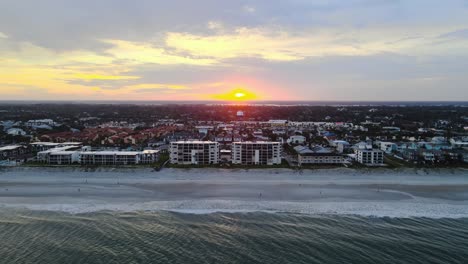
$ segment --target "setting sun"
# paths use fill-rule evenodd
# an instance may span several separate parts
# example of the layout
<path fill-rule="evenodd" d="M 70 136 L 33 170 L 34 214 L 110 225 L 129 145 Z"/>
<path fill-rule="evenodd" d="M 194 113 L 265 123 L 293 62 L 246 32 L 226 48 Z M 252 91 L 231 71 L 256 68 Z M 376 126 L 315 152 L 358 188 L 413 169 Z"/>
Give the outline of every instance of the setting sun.
<path fill-rule="evenodd" d="M 242 92 L 237 92 L 237 94 L 236 92 L 234 96 L 237 98 L 242 98 L 246 96 L 246 94 Z"/>
<path fill-rule="evenodd" d="M 255 100 L 259 98 L 252 92 L 245 90 L 247 89 L 241 88 L 236 88 L 226 93 L 214 95 L 214 98 L 221 100 L 238 101 L 242 101 Z"/>

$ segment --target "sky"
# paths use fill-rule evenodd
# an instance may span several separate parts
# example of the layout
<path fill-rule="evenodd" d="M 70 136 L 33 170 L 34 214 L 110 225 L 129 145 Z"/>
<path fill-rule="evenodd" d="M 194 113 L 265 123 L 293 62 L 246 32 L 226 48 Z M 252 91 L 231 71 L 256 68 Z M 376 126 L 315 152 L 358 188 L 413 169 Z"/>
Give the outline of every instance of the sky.
<path fill-rule="evenodd" d="M 468 0 L 463 0 L 275 0 L 239 1 L 199 0 L 195 1 L 123 0 L 0 0 L 0 100 L 241 100 L 408 101 L 468 101 Z"/>

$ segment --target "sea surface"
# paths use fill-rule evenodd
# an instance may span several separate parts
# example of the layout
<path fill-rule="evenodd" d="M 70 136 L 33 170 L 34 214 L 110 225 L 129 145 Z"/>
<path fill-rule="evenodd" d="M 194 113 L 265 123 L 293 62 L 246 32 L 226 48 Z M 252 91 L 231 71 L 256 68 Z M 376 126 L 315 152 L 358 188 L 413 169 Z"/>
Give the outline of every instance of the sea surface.
<path fill-rule="evenodd" d="M 468 218 L 401 218 L 334 215 L 307 215 L 287 213 L 245 212 L 227 213 L 207 213 L 195 214 L 187 212 L 130 212 L 104 211 L 81 214 L 58 212 L 0 208 L 0 263 L 184 263 L 367 263 L 468 263 Z"/>

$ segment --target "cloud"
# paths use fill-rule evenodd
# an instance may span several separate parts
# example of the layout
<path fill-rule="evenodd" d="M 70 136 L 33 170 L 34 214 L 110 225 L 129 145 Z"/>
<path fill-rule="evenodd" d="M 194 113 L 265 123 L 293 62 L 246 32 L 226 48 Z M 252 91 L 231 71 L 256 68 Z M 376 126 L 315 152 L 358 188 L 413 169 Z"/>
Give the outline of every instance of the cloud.
<path fill-rule="evenodd" d="M 308 57 L 333 56 L 348 56 L 369 55 L 391 51 L 395 52 L 418 44 L 419 42 L 401 41 L 390 44 L 395 39 L 406 38 L 404 34 L 385 37 L 380 39 L 373 36 L 382 32 L 361 32 L 349 30 L 337 30 L 321 31 L 323 30 L 290 32 L 279 28 L 236 28 L 232 32 L 212 35 L 198 35 L 189 33 L 173 32 L 168 33 L 166 37 L 166 45 L 178 52 L 191 54 L 191 56 L 214 59 L 218 61 L 237 58 L 259 58 L 271 61 L 295 61 L 302 60 Z"/>
<path fill-rule="evenodd" d="M 146 42 L 135 42 L 120 40 L 102 40 L 103 42 L 113 44 L 111 48 L 106 50 L 106 53 L 119 60 L 123 60 L 129 63 L 138 64 L 151 63 L 173 65 L 180 64 L 197 65 L 201 66 L 214 64 L 217 61 L 207 58 L 200 58 L 188 56 L 183 56 L 169 53 L 165 48 L 155 47 L 150 43 Z"/>
<path fill-rule="evenodd" d="M 440 35 L 440 38 L 455 39 L 468 39 L 468 28 L 464 29 L 462 29 L 454 31 Z"/>
<path fill-rule="evenodd" d="M 221 22 L 217 21 L 210 21 L 207 23 L 207 27 L 211 30 L 219 30 L 223 29 L 223 24 Z"/>
<path fill-rule="evenodd" d="M 117 76 L 109 75 L 91 74 L 81 73 L 77 73 L 73 75 L 75 78 L 83 80 L 125 80 L 138 79 L 141 77 L 137 76 Z"/>
<path fill-rule="evenodd" d="M 133 92 L 138 93 L 147 93 L 158 94 L 162 93 L 167 94 L 173 94 L 177 92 L 172 89 L 168 88 L 150 88 L 148 89 L 139 89 L 133 90 Z"/>
<path fill-rule="evenodd" d="M 256 11 L 255 7 L 247 5 L 244 5 L 243 7 L 243 11 L 247 13 L 255 13 Z"/>
<path fill-rule="evenodd" d="M 40 1 L 0 1 L 0 98 L 56 98 L 163 99 L 208 99 L 209 95 L 227 93 L 236 87 L 243 87 L 264 99 L 350 99 L 369 100 L 383 97 L 416 100 L 423 97 L 468 99 L 468 92 L 465 88 L 468 51 L 466 47 L 468 22 L 465 3 L 461 1 L 416 0 L 410 1 L 378 0 L 355 0 L 227 1 L 205 0 L 188 2 L 183 0 L 164 1 L 142 0 L 136 3 L 124 0 L 79 1 L 67 0 L 44 0 Z"/>
<path fill-rule="evenodd" d="M 146 89 L 153 90 L 157 89 L 176 90 L 186 90 L 190 89 L 190 88 L 184 85 L 170 84 L 147 83 L 141 83 L 137 84 L 131 85 L 124 87 L 124 89 L 136 90 L 140 90 L 141 91 Z"/>

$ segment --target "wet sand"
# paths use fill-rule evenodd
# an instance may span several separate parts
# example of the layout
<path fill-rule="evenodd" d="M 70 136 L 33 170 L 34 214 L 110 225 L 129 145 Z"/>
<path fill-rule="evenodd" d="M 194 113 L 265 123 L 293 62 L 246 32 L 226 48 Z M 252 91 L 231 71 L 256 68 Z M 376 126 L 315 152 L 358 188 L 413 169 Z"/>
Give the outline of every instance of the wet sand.
<path fill-rule="evenodd" d="M 371 215 L 412 216 L 468 217 L 468 171 L 462 169 L 446 170 L 390 170 L 386 169 L 368 170 L 337 169 L 319 170 L 306 170 L 301 173 L 285 169 L 239 170 L 209 169 L 168 169 L 158 172 L 147 169 L 99 169 L 89 170 L 81 168 L 34 168 L 19 167 L 0 169 L 0 206 L 35 209 L 58 210 L 73 212 L 83 212 L 101 210 L 184 210 L 241 211 L 245 210 L 280 211 L 308 213 L 351 213 Z"/>

